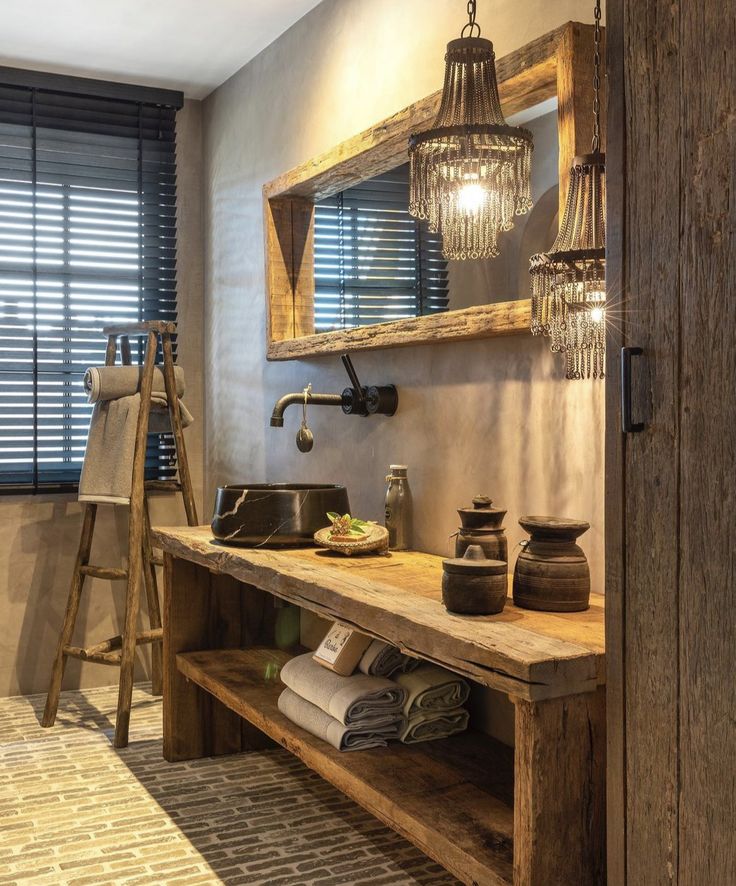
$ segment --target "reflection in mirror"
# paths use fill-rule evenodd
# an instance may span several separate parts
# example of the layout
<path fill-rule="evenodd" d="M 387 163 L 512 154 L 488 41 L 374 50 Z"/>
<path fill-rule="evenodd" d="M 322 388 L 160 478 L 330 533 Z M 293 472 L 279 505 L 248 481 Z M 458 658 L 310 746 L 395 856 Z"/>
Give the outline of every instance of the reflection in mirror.
<path fill-rule="evenodd" d="M 424 222 L 419 222 L 408 214 L 408 163 L 356 185 L 316 204 L 314 237 L 315 333 L 398 320 L 473 306 L 530 298 L 528 256 L 548 248 L 556 236 L 558 204 L 558 141 L 556 99 L 511 118 L 514 125 L 525 125 L 535 135 L 532 168 L 533 210 L 517 218 L 514 228 L 499 237 L 500 256 L 481 260 L 445 261 L 442 256 L 440 235 L 431 233 Z"/>
<path fill-rule="evenodd" d="M 322 332 L 414 317 L 448 310 L 448 286 L 447 263 L 441 254 L 441 238 L 408 214 L 409 184 L 409 163 L 362 182 L 316 204 L 314 229 L 315 331 Z"/>

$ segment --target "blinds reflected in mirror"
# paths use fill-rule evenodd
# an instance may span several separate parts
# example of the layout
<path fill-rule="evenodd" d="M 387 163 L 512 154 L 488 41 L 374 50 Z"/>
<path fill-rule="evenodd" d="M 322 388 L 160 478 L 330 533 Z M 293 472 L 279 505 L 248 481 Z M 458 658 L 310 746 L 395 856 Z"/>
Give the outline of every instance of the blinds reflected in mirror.
<path fill-rule="evenodd" d="M 86 366 L 105 362 L 105 342 L 100 331 L 106 324 L 157 319 L 176 320 L 176 205 L 175 108 L 137 102 L 2 85 L 0 76 L 0 484 L 28 491 L 62 487 L 77 482 L 84 452 L 90 412 L 80 381 Z M 147 476 L 168 477 L 176 470 L 171 439 L 149 436 Z M 138 361 L 137 340 L 131 339 L 134 363 Z"/>
<path fill-rule="evenodd" d="M 408 214 L 409 187 L 408 164 L 365 181 L 315 205 L 315 333 L 415 317 L 448 310 L 448 286 L 447 265 L 442 256 L 442 239 Z"/>

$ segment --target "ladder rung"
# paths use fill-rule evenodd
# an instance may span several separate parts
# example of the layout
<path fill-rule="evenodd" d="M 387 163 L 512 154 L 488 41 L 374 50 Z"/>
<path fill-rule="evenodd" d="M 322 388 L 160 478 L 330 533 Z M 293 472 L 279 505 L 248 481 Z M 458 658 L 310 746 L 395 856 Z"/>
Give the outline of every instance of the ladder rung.
<path fill-rule="evenodd" d="M 79 647 L 69 646 L 65 646 L 63 651 L 65 655 L 85 661 L 107 665 L 118 666 L 121 664 L 121 654 L 119 651 L 115 652 L 111 651 L 107 652 L 91 652 L 90 650 Z"/>
<path fill-rule="evenodd" d="M 81 574 L 95 578 L 104 579 L 115 581 L 120 580 L 127 580 L 128 576 L 127 570 L 118 568 L 94 566 L 95 565 L 85 565 L 80 567 Z"/>
<path fill-rule="evenodd" d="M 181 485 L 179 481 L 175 480 L 146 480 L 144 486 L 146 491 L 163 491 L 176 492 L 181 491 Z"/>
<path fill-rule="evenodd" d="M 149 560 L 150 563 L 155 566 L 161 566 L 161 568 L 164 564 L 163 559 L 163 557 L 160 557 L 152 556 Z"/>
<path fill-rule="evenodd" d="M 85 651 L 90 654 L 104 653 L 122 648 L 122 635 L 117 635 L 93 646 L 87 648 Z M 156 642 L 162 640 L 163 632 L 163 628 L 156 628 L 137 634 L 135 639 L 136 645 L 141 645 Z"/>
<path fill-rule="evenodd" d="M 113 665 L 119 665 L 121 660 L 122 635 L 118 635 L 98 644 L 86 648 L 70 646 L 64 646 L 64 653 L 69 656 L 97 663 Z M 147 631 L 143 631 L 135 637 L 136 646 L 161 641 L 163 634 L 163 628 L 158 628 Z"/>
<path fill-rule="evenodd" d="M 176 334 L 176 323 L 169 321 L 144 321 L 142 322 L 135 322 L 106 326 L 102 331 L 104 336 L 137 335 L 144 335 L 150 332 Z"/>

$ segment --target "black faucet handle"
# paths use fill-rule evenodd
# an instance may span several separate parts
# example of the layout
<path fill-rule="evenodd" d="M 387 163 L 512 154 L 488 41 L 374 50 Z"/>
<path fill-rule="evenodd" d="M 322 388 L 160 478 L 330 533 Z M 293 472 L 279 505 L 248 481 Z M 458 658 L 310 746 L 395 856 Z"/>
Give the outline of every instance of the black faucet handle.
<path fill-rule="evenodd" d="M 363 390 L 351 359 L 348 354 L 343 354 L 341 359 L 348 375 L 352 386 L 358 391 Z"/>
<path fill-rule="evenodd" d="M 355 369 L 349 354 L 343 354 L 341 359 L 349 377 L 353 392 L 353 399 L 351 407 L 351 412 L 364 415 L 367 414 L 365 399 L 365 392 L 359 380 Z"/>

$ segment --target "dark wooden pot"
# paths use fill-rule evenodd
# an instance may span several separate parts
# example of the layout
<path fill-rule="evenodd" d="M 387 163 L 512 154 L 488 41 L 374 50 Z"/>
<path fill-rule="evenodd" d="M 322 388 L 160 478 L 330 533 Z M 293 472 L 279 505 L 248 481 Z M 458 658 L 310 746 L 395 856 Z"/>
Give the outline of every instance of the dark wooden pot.
<path fill-rule="evenodd" d="M 504 529 L 502 523 L 507 510 L 493 507 L 491 499 L 486 496 L 477 496 L 473 500 L 473 507 L 457 509 L 462 525 L 458 531 L 455 544 L 455 558 L 462 558 L 469 547 L 477 545 L 481 547 L 487 559 L 508 562 L 508 547 Z"/>
<path fill-rule="evenodd" d="M 576 539 L 590 528 L 588 522 L 561 518 L 530 516 L 520 518 L 519 523 L 531 537 L 519 554 L 514 571 L 513 596 L 515 605 L 534 610 L 568 612 L 581 611 L 589 608 L 590 584 L 590 574 L 587 559 L 583 551 L 576 543 Z"/>
<path fill-rule="evenodd" d="M 502 561 L 485 558 L 482 548 L 478 546 L 470 546 L 461 558 L 443 560 L 442 598 L 445 606 L 451 612 L 472 615 L 486 615 L 497 614 L 503 610 L 507 596 L 507 564 Z"/>

